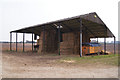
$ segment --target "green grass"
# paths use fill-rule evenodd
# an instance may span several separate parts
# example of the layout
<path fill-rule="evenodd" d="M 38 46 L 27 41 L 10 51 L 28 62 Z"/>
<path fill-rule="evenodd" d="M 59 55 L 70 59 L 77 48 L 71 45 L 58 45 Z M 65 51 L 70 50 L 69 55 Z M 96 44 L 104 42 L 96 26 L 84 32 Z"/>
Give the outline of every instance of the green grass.
<path fill-rule="evenodd" d="M 97 64 L 95 65 L 99 64 L 108 65 L 117 66 L 118 64 L 118 54 L 114 54 L 116 55 L 112 54 L 110 55 L 106 55 L 92 56 L 86 56 L 82 57 L 76 56 L 72 57 L 71 55 L 71 57 L 67 57 L 67 56 L 62 58 L 60 61 L 60 62 L 64 62 L 64 60 L 67 61 L 75 61 L 74 65 L 75 64 Z"/>

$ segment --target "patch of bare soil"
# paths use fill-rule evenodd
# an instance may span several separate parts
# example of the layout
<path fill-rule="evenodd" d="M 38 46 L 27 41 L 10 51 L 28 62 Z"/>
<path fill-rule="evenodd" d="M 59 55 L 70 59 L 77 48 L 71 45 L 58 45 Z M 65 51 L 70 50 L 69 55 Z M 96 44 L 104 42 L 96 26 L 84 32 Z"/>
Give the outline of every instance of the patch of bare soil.
<path fill-rule="evenodd" d="M 56 61 L 62 57 L 60 56 L 55 56 L 41 55 L 37 53 L 13 53 L 3 52 L 2 55 L 2 77 L 5 78 L 117 78 L 118 76 L 118 68 L 114 66 L 98 65 L 92 65 L 88 64 L 84 65 L 73 64 L 74 61 L 70 62 L 66 62 L 62 63 Z"/>

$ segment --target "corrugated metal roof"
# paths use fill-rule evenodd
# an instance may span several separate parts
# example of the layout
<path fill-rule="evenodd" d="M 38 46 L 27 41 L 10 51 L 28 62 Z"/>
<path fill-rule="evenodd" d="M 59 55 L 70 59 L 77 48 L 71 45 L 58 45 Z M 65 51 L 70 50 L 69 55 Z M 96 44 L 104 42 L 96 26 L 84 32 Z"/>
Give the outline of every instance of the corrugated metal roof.
<path fill-rule="evenodd" d="M 94 11 L 93 13 L 85 14 L 86 15 L 81 15 L 69 18 L 67 18 L 63 19 L 50 22 L 45 23 L 32 26 L 24 28 L 17 30 L 11 31 L 11 32 L 26 33 L 33 33 L 39 35 L 40 35 L 40 33 L 43 29 L 44 26 L 45 28 L 45 30 L 57 30 L 57 29 L 56 25 L 60 25 L 64 28 L 61 28 L 61 32 L 66 33 L 70 32 L 74 32 L 79 31 L 80 27 L 80 19 L 82 20 L 83 30 L 83 31 L 86 30 L 88 34 L 91 38 L 95 38 L 99 37 L 97 38 L 108 37 L 114 37 L 113 33 L 111 32 L 105 24 Z"/>

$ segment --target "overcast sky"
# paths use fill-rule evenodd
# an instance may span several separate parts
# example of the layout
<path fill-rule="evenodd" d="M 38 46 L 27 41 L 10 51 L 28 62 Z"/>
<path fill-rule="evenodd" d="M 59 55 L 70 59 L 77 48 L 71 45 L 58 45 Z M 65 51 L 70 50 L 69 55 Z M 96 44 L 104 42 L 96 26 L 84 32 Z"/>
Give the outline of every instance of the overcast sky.
<path fill-rule="evenodd" d="M 118 39 L 118 1 L 120 0 L 0 0 L 0 36 L 0 41 L 9 41 L 9 32 L 14 30 L 22 28 L 27 27 L 34 25 L 43 23 L 57 20 L 61 19 L 75 16 L 88 13 L 95 12 L 98 14 L 98 15 Z M 30 35 L 26 35 L 26 40 L 31 40 L 31 35 L 29 34 Z M 21 40 L 22 42 L 22 34 L 19 34 L 18 38 L 20 42 Z M 13 34 L 13 41 L 15 41 L 15 34 Z M 107 40 L 109 40 L 108 38 Z"/>

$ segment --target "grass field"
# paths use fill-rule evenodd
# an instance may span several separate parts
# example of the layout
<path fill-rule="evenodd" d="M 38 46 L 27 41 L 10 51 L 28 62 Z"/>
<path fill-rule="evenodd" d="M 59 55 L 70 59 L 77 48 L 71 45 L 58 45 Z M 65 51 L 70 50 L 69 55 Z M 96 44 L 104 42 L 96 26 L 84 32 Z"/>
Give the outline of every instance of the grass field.
<path fill-rule="evenodd" d="M 96 55 L 88 56 L 84 56 L 80 58 L 81 57 L 77 56 L 71 57 L 73 56 L 69 57 L 67 56 L 63 57 L 60 61 L 59 59 L 59 62 L 71 62 L 72 63 L 73 62 L 75 64 L 86 64 L 97 65 L 102 64 L 100 65 L 105 65 L 118 66 L 118 54 L 114 54 L 116 55 L 112 54 L 110 55 L 104 55 L 94 56 Z"/>

